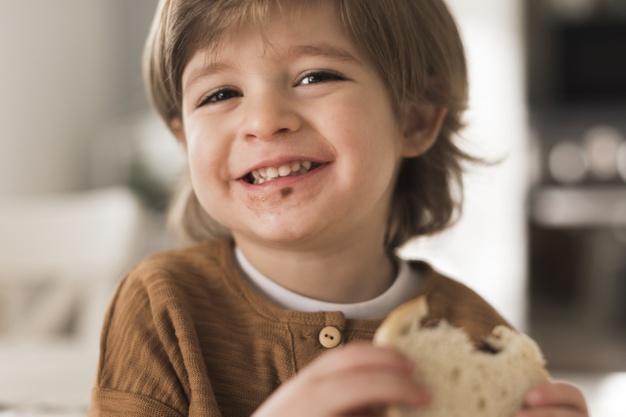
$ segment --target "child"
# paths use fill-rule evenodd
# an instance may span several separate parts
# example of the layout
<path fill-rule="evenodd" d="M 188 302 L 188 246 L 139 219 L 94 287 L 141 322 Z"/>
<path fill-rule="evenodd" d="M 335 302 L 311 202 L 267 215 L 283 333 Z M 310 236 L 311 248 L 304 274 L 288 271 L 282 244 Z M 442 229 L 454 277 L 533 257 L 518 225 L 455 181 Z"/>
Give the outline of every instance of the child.
<path fill-rule="evenodd" d="M 433 321 L 443 318 L 466 329 L 477 344 L 503 319 L 471 290 L 434 272 L 426 263 L 403 261 L 394 256 L 394 250 L 412 236 L 438 232 L 448 225 L 459 206 L 458 190 L 461 161 L 471 159 L 451 143 L 467 101 L 466 66 L 457 29 L 442 0 L 162 0 L 146 48 L 147 83 L 156 108 L 187 152 L 191 186 L 184 191 L 179 208 L 187 235 L 199 244 L 152 257 L 139 264 L 121 283 L 109 309 L 103 329 L 99 369 L 90 416 L 184 416 L 325 417 L 377 415 L 388 403 L 426 407 L 429 401 L 428 387 L 418 386 L 410 379 L 411 365 L 399 354 L 367 343 L 387 312 L 418 295 L 427 295 Z M 522 416 L 586 416 L 586 404 L 580 392 L 570 385 L 551 383 L 530 392 Z"/>

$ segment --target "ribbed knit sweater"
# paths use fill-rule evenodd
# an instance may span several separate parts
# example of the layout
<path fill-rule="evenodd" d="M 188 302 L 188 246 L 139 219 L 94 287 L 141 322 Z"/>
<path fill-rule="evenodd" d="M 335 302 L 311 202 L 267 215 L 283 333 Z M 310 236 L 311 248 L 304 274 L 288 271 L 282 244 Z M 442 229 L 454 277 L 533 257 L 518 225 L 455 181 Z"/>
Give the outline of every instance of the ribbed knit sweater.
<path fill-rule="evenodd" d="M 106 315 L 101 338 L 100 360 L 89 413 L 90 417 L 102 416 L 199 417 L 248 417 L 280 385 L 329 348 L 320 343 L 319 333 L 330 325 L 339 331 L 342 345 L 356 340 L 370 341 L 382 320 L 346 319 L 342 312 L 301 312 L 284 309 L 272 303 L 249 283 L 240 270 L 233 253 L 233 241 L 222 240 L 204 243 L 185 249 L 158 254 L 143 261 L 121 281 Z M 417 268 L 422 283 L 414 296 L 426 295 L 430 310 L 429 319 L 438 320 L 444 318 L 454 325 L 464 328 L 477 345 L 499 324 L 508 325 L 500 315 L 475 293 L 463 285 L 439 274 L 424 262 L 411 262 L 411 268 Z"/>

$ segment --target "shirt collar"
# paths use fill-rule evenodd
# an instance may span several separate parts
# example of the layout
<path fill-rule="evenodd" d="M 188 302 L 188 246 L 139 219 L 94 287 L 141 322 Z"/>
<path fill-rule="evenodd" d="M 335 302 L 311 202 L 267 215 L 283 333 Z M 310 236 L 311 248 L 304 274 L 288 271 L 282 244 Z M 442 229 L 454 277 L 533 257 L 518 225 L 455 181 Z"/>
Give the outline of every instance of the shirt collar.
<path fill-rule="evenodd" d="M 340 311 L 349 319 L 382 319 L 394 308 L 411 298 L 419 286 L 419 277 L 416 270 L 410 268 L 407 261 L 402 259 L 398 259 L 398 273 L 392 285 L 381 294 L 374 298 L 366 301 L 355 303 L 333 303 L 310 298 L 294 292 L 278 284 L 257 270 L 247 259 L 239 248 L 235 246 L 235 253 L 237 261 L 247 277 L 256 288 L 276 304 L 287 309 L 305 312 Z"/>

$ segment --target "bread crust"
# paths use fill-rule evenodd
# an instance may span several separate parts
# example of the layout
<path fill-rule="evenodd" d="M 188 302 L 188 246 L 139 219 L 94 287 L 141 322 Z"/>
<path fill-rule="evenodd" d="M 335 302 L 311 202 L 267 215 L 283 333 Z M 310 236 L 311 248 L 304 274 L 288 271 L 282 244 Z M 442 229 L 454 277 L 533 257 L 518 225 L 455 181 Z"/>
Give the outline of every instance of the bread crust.
<path fill-rule="evenodd" d="M 400 306 L 390 313 L 377 330 L 373 341 L 375 345 L 394 348 L 412 359 L 416 365 L 413 377 L 419 383 L 426 385 L 431 392 L 433 402 L 426 408 L 417 410 L 401 406 L 388 407 L 386 415 L 392 417 L 502 417 L 514 415 L 521 407 L 524 396 L 531 388 L 548 380 L 549 376 L 545 368 L 545 360 L 537 344 L 526 335 L 504 325 L 496 325 L 488 336 L 479 341 L 473 340 L 464 329 L 452 325 L 444 318 L 429 321 L 429 309 L 427 296 L 421 296 Z"/>

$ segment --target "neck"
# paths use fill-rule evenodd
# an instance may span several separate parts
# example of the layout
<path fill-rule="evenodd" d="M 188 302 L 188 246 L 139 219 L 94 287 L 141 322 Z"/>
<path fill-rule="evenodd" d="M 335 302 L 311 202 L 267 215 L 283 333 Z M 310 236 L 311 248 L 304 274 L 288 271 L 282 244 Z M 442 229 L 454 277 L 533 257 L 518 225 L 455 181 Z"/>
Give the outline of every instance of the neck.
<path fill-rule="evenodd" d="M 392 284 L 395 273 L 393 262 L 385 252 L 381 239 L 366 239 L 359 236 L 349 242 L 315 249 L 300 250 L 292 248 L 262 246 L 253 244 L 249 240 L 235 238 L 238 246 L 251 264 L 264 275 L 283 287 L 304 296 L 328 302 L 341 303 L 354 303 L 369 300 L 381 294 Z"/>

